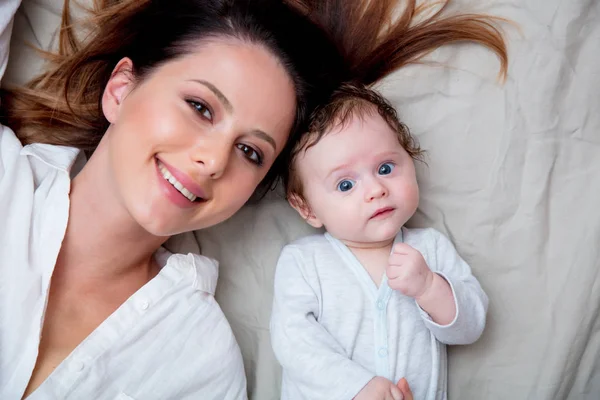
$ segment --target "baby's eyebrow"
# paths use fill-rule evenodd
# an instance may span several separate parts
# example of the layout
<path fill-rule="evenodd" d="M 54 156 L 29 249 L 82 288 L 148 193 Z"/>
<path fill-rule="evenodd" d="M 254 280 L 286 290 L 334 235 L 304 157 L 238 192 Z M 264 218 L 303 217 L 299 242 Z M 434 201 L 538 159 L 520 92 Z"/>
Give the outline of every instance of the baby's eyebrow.
<path fill-rule="evenodd" d="M 331 170 L 325 177 L 326 180 L 336 173 L 342 171 L 346 169 L 349 169 L 349 164 L 343 164 Z"/>
<path fill-rule="evenodd" d="M 384 158 L 394 156 L 400 156 L 401 154 L 401 152 L 395 150 L 391 150 L 379 154 L 378 157 L 380 158 Z"/>

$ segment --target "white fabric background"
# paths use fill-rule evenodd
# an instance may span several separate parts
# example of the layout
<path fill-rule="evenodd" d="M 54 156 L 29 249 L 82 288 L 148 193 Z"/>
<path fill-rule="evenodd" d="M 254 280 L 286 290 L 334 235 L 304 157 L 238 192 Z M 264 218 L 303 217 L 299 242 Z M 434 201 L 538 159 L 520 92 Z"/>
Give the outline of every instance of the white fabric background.
<path fill-rule="evenodd" d="M 415 227 L 432 226 L 447 234 L 470 265 L 491 299 L 487 330 L 478 344 L 449 349 L 449 395 L 451 399 L 600 399 L 600 179 L 600 0 L 457 0 L 453 8 L 509 17 L 517 26 L 506 25 L 510 57 L 509 79 L 502 86 L 496 79 L 498 63 L 493 53 L 473 45 L 457 45 L 434 52 L 429 59 L 439 64 L 407 67 L 385 81 L 382 88 L 428 153 L 427 165 L 418 166 L 422 198 L 418 213 L 409 224 Z M 277 399 L 281 372 L 270 350 L 268 327 L 272 296 L 273 268 L 282 245 L 311 231 L 280 198 L 274 194 L 257 205 L 248 206 L 235 217 L 221 225 L 196 234 L 205 255 L 219 259 L 222 265 L 217 297 L 230 320 L 245 357 L 251 398 L 262 400 Z M 25 0 L 17 17 L 5 83 L 26 81 L 39 67 L 33 52 L 25 47 L 24 40 L 45 48 L 49 47 L 58 21 L 63 0 Z M 194 248 L 198 246 L 192 234 L 173 239 L 171 247 Z"/>

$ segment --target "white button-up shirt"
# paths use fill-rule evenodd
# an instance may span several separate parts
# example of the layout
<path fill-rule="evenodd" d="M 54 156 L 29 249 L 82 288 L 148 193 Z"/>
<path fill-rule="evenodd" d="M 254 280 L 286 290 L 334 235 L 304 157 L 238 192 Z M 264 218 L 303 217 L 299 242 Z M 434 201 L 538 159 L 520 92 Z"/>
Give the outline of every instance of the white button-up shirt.
<path fill-rule="evenodd" d="M 241 353 L 228 323 L 213 296 L 217 279 L 217 263 L 211 259 L 193 254 L 172 254 L 161 248 L 155 256 L 161 268 L 158 275 L 135 293 L 81 343 L 28 398 L 32 400 L 65 399 L 216 399 L 246 399 L 246 383 Z M 23 147 L 10 128 L 0 126 L 0 400 L 21 399 L 29 381 L 36 362 L 51 278 L 67 225 L 69 206 L 70 172 L 80 152 L 74 148 L 37 144 Z M 19 1 L 9 0 L 0 3 L 0 77 L 6 66 L 10 21 Z"/>
<path fill-rule="evenodd" d="M 213 260 L 197 255 L 171 254 L 162 248 L 155 257 L 162 267 L 158 275 L 135 293 L 74 350 L 28 399 L 44 399 L 241 399 L 246 398 L 246 385 L 241 353 L 223 313 L 213 297 L 217 278 L 217 265 Z M 0 126 L 0 399 L 21 399 L 35 366 L 51 276 L 66 228 L 69 208 L 70 170 L 79 152 L 71 148 L 36 144 L 23 147 L 10 129 Z"/>

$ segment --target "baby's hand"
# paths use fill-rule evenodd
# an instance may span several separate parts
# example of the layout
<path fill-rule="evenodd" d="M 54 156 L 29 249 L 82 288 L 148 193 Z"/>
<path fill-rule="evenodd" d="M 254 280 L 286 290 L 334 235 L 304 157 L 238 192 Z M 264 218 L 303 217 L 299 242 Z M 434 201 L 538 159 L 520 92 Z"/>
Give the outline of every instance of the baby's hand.
<path fill-rule="evenodd" d="M 398 291 L 407 296 L 414 298 L 418 298 L 424 294 L 432 285 L 434 274 L 429 268 L 421 253 L 409 245 L 403 243 L 399 243 L 394 246 L 389 259 L 389 264 L 386 271 L 390 288 Z"/>
<path fill-rule="evenodd" d="M 401 390 L 392 382 L 382 377 L 374 377 L 354 398 L 353 400 L 404 400 Z"/>

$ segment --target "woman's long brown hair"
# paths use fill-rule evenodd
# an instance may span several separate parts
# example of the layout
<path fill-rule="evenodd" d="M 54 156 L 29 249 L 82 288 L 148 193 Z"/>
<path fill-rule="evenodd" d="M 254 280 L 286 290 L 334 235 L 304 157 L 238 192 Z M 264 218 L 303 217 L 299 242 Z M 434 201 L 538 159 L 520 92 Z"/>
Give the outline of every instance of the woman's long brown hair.
<path fill-rule="evenodd" d="M 5 125 L 11 127 L 24 145 L 36 142 L 78 147 L 85 150 L 93 150 L 108 127 L 108 123 L 101 112 L 100 99 L 104 88 L 103 83 L 107 82 L 113 67 L 110 63 L 111 53 L 119 53 L 118 49 L 124 38 L 120 37 L 124 32 L 118 31 L 119 23 L 130 19 L 133 14 L 145 8 L 150 0 L 117 1 L 105 0 L 95 1 L 91 19 L 78 28 L 88 28 L 90 32 L 99 31 L 105 34 L 100 40 L 95 40 L 92 46 L 86 46 L 78 39 L 70 11 L 70 0 L 64 0 L 62 18 L 56 52 L 37 50 L 47 62 L 45 70 L 22 87 L 16 87 L 2 90 L 1 94 L 0 121 Z"/>
<path fill-rule="evenodd" d="M 133 62 L 132 78 L 140 82 L 165 63 L 194 51 L 199 41 L 220 37 L 232 38 L 263 46 L 275 57 L 286 71 L 294 85 L 296 97 L 296 116 L 289 140 L 259 188 L 259 194 L 270 187 L 286 168 L 285 160 L 314 108 L 325 101 L 347 73 L 347 69 L 336 48 L 324 31 L 284 0 L 93 0 L 93 6 L 86 19 L 75 21 L 71 18 L 70 7 L 77 0 L 64 0 L 62 20 L 57 52 L 44 52 L 48 62 L 42 74 L 24 86 L 1 91 L 0 122 L 13 129 L 23 144 L 38 143 L 71 146 L 91 152 L 95 149 L 109 125 L 103 114 L 101 102 L 103 92 L 114 68 L 122 58 L 127 57 Z M 312 57 L 322 61 L 314 64 Z"/>
<path fill-rule="evenodd" d="M 265 180 L 265 188 L 280 174 L 285 174 L 291 150 L 300 137 L 303 122 L 316 105 L 323 103 L 340 82 L 354 82 L 363 85 L 371 85 L 401 67 L 421 60 L 423 56 L 442 45 L 462 41 L 477 42 L 493 50 L 500 58 L 502 76 L 507 72 L 507 56 L 505 44 L 498 26 L 499 18 L 474 14 L 447 15 L 448 1 L 436 2 L 418 6 L 415 0 L 94 0 L 94 8 L 86 26 L 88 34 L 80 41 L 69 12 L 71 0 L 65 0 L 57 53 L 44 53 L 49 62 L 45 71 L 25 86 L 1 91 L 0 122 L 12 128 L 23 144 L 36 142 L 72 146 L 93 152 L 108 126 L 101 109 L 102 93 L 114 67 L 122 57 L 133 59 L 135 77 L 141 79 L 158 64 L 185 53 L 190 36 L 195 38 L 222 34 L 245 38 L 265 44 L 279 57 L 296 83 L 298 103 L 296 127 L 287 146 Z M 307 23 L 299 14 L 306 14 L 315 24 Z M 284 3 L 297 10 L 292 14 Z"/>
<path fill-rule="evenodd" d="M 42 52 L 48 62 L 44 71 L 25 86 L 2 91 L 2 102 L 0 108 L 0 121 L 13 129 L 23 144 L 35 142 L 72 146 L 87 150 L 93 150 L 108 127 L 101 108 L 101 97 L 112 71 L 120 59 L 127 57 L 133 61 L 132 75 L 138 82 L 162 64 L 193 51 L 199 40 L 207 40 L 217 37 L 229 37 L 262 45 L 274 55 L 285 69 L 295 86 L 297 107 L 296 126 L 301 125 L 312 108 L 337 86 L 346 69 L 335 47 L 324 32 L 297 10 L 283 0 L 93 0 L 93 6 L 84 20 L 72 21 L 70 7 L 77 0 L 64 0 L 57 52 Z M 316 53 L 327 61 L 320 64 L 313 63 L 310 57 Z"/>
<path fill-rule="evenodd" d="M 416 0 L 288 0 L 291 4 L 300 9 L 326 30 L 337 45 L 350 70 L 351 80 L 367 86 L 377 82 L 403 66 L 420 61 L 428 53 L 444 45 L 459 42 L 473 42 L 483 45 L 496 53 L 500 61 L 500 77 L 504 78 L 507 72 L 508 60 L 506 45 L 499 24 L 504 20 L 491 16 L 468 13 L 451 15 L 448 9 L 450 0 L 430 1 L 426 0 L 418 6 Z"/>
<path fill-rule="evenodd" d="M 64 0 L 64 4 L 58 51 L 43 53 L 49 61 L 47 70 L 25 86 L 2 91 L 0 121 L 13 129 L 24 144 L 38 142 L 73 146 L 92 151 L 108 126 L 100 107 L 100 97 L 111 72 L 119 58 L 129 56 L 150 41 L 143 36 L 151 35 L 151 39 L 161 41 L 160 35 L 177 30 L 174 26 L 165 26 L 165 20 L 159 23 L 163 28 L 150 27 L 152 13 L 164 14 L 176 6 L 172 2 L 161 0 L 95 0 L 91 19 L 87 20 L 87 27 L 93 40 L 78 40 L 70 14 L 70 0 Z M 338 71 L 338 81 L 354 81 L 367 86 L 377 82 L 399 68 L 418 61 L 425 55 L 443 45 L 463 41 L 480 43 L 495 52 L 501 61 L 501 76 L 506 74 L 508 61 L 505 43 L 498 27 L 499 18 L 474 14 L 446 15 L 449 1 L 426 2 L 418 7 L 416 0 L 287 0 L 287 3 L 306 14 L 329 35 L 345 63 L 345 67 L 333 66 L 328 71 Z M 293 64 L 324 64 L 337 62 L 334 56 L 327 58 L 314 35 L 307 37 L 306 32 L 295 32 L 300 41 L 312 40 L 315 51 L 302 61 L 296 56 Z M 226 0 L 196 1 L 188 0 L 189 4 L 199 4 L 210 18 Z M 244 0 L 229 0 L 230 6 L 244 3 L 260 5 L 260 1 Z M 142 64 L 155 62 L 140 55 Z M 198 25 L 211 23 L 200 16 Z M 168 52 L 181 46 L 170 45 L 165 47 Z M 176 24 L 182 17 L 177 15 L 173 19 Z M 150 53 L 158 46 L 147 46 Z M 284 21 L 276 29 L 283 30 Z M 315 90 L 316 82 L 308 82 Z M 292 36 L 288 32 L 278 34 Z"/>

